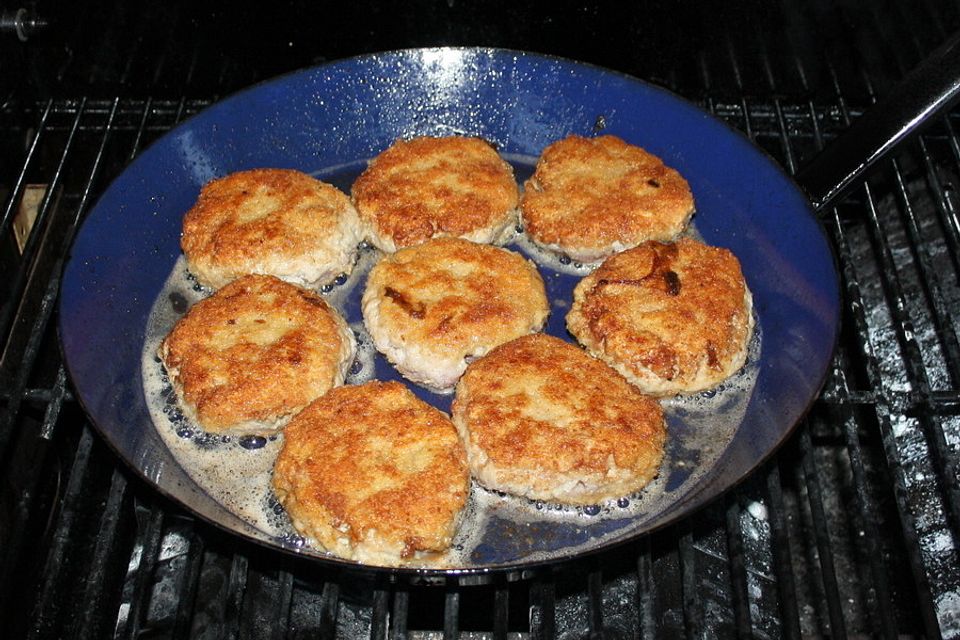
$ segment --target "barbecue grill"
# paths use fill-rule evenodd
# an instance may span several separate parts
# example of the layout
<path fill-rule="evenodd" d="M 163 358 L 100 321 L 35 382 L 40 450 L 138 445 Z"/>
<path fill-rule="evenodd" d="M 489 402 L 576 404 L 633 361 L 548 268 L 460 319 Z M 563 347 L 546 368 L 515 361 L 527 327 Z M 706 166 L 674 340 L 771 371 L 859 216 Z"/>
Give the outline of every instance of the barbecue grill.
<path fill-rule="evenodd" d="M 676 525 L 585 559 L 465 583 L 427 584 L 301 562 L 232 537 L 183 512 L 131 473 L 89 425 L 65 377 L 54 326 L 61 270 L 78 223 L 112 179 L 154 139 L 219 98 L 285 71 L 344 56 L 399 47 L 448 44 L 498 46 L 562 55 L 622 71 L 672 89 L 744 132 L 791 172 L 847 127 L 899 78 L 960 27 L 960 8 L 950 3 L 791 2 L 651 3 L 624 10 L 597 5 L 544 9 L 523 3 L 461 3 L 411 2 L 401 13 L 363 1 L 331 9 L 300 4 L 262 16 L 263 7 L 157 7 L 149 3 L 0 5 L 0 333 L 0 625 L 6 637 L 412 637 L 543 638 L 884 636 L 960 637 L 960 500 L 956 462 L 960 439 L 960 344 L 956 317 L 960 308 L 960 112 L 938 117 L 871 173 L 869 179 L 822 218 L 837 255 L 844 296 L 841 339 L 824 390 L 788 444 L 736 489 Z"/>

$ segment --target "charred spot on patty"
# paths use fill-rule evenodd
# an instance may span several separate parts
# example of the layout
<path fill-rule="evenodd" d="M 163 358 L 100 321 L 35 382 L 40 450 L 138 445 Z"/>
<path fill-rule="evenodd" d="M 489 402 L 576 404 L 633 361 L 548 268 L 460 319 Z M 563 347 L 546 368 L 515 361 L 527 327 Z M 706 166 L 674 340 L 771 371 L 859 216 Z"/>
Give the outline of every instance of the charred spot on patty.
<path fill-rule="evenodd" d="M 414 304 L 409 301 L 404 294 L 389 286 L 384 289 L 384 294 L 405 311 L 412 317 L 416 319 L 422 319 L 425 317 L 426 307 L 422 302 Z"/>
<path fill-rule="evenodd" d="M 675 296 L 679 295 L 681 288 L 680 278 L 674 271 L 668 270 L 663 272 L 663 277 L 667 294 L 671 296 Z"/>

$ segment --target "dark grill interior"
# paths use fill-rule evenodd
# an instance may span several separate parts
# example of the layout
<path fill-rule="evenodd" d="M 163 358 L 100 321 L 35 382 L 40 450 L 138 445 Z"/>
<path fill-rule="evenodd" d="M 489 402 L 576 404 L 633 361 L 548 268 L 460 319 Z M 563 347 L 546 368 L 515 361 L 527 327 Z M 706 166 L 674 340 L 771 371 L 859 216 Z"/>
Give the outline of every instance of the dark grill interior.
<path fill-rule="evenodd" d="M 302 5 L 274 9 L 170 8 L 162 3 L 31 5 L 50 25 L 23 44 L 11 31 L 0 31 L 0 254 L 3 352 L 0 375 L 0 621 L 5 637 L 457 637 L 637 637 L 960 636 L 960 489 L 958 485 L 960 350 L 956 317 L 960 306 L 960 112 L 936 119 L 823 220 L 836 250 L 844 294 L 843 334 L 825 390 L 788 444 L 739 488 L 687 520 L 616 550 L 529 576 L 499 576 L 489 585 L 407 585 L 299 563 L 236 540 L 171 505 L 125 467 L 88 424 L 65 379 L 55 329 L 59 275 L 76 226 L 112 178 L 151 141 L 222 95 L 290 69 L 367 51 L 438 44 L 493 45 L 553 53 L 614 68 L 669 87 L 745 132 L 792 172 L 960 25 L 958 8 L 947 2 L 647 3 L 624 9 L 584 7 L 549 13 L 525 3 L 454 3 L 413 2 L 401 13 L 357 2 L 334 9 Z M 23 200 L 44 193 L 22 256 L 13 238 L 13 220 Z"/>

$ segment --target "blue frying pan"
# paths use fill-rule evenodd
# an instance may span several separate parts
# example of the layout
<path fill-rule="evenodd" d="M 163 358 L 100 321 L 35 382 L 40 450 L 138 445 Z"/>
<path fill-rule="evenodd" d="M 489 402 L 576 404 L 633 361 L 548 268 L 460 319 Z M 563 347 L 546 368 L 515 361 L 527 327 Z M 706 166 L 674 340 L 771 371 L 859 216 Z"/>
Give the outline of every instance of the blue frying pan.
<path fill-rule="evenodd" d="M 735 414 L 721 402 L 714 408 L 732 424 L 703 446 L 703 423 L 690 427 L 684 406 L 669 412 L 670 442 L 656 497 L 636 496 L 634 504 L 581 509 L 558 516 L 542 505 L 520 505 L 488 495 L 488 510 L 454 566 L 441 573 L 466 576 L 551 563 L 615 545 L 686 516 L 748 475 L 782 443 L 805 413 L 823 385 L 838 333 L 840 295 L 834 257 L 808 197 L 769 157 L 728 126 L 672 94 L 631 77 L 571 61 L 505 50 L 444 48 L 393 52 L 339 61 L 283 76 L 225 99 L 174 129 L 141 154 L 108 188 L 79 229 L 63 278 L 59 322 L 64 358 L 78 398 L 95 426 L 118 455 L 158 490 L 207 521 L 258 544 L 327 563 L 367 568 L 306 548 L 297 537 L 266 532 L 226 509 L 180 465 L 158 434 L 144 396 L 142 358 L 149 316 L 178 258 L 181 219 L 206 181 L 234 171 L 258 167 L 289 167 L 306 171 L 346 189 L 368 160 L 397 139 L 419 135 L 473 134 L 493 141 L 523 179 L 546 144 L 571 134 L 613 134 L 657 154 L 687 177 L 696 200 L 695 228 L 707 243 L 728 248 L 738 256 L 753 296 L 760 335 L 747 383 L 735 395 Z M 808 175 L 816 206 L 825 206 L 876 157 L 861 138 Z M 554 306 L 548 331 L 570 341 L 562 320 L 577 276 L 542 268 Z M 373 365 L 378 379 L 398 377 L 379 356 Z M 446 410 L 450 399 L 417 390 L 422 397 Z M 352 321 L 360 317 L 355 301 L 346 300 L 343 311 Z M 890 139 L 907 130 L 887 127 L 880 138 Z M 440 570 L 408 569 L 400 574 L 434 574 Z"/>

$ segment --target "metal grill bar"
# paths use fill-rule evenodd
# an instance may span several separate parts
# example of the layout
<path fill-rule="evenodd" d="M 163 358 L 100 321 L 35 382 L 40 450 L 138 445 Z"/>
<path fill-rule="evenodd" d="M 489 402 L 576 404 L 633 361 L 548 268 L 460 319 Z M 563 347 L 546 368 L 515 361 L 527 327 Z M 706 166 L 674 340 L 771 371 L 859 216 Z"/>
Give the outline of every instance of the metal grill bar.
<path fill-rule="evenodd" d="M 816 537 L 816 547 L 819 560 L 830 623 L 828 634 L 833 637 L 846 638 L 846 630 L 836 572 L 819 479 L 820 475 L 813 459 L 813 446 L 810 440 L 808 425 L 804 423 L 799 430 L 799 436 L 802 453 L 802 464 L 810 510 L 813 520 Z"/>
<path fill-rule="evenodd" d="M 495 590 L 494 597 L 494 610 L 493 633 L 494 640 L 506 640 L 509 620 L 509 590 L 504 587 L 500 587 Z"/>
<path fill-rule="evenodd" d="M 601 633 L 604 628 L 604 621 L 602 601 L 603 582 L 602 569 L 595 568 L 588 573 L 587 579 L 588 630 L 593 637 Z"/>
<path fill-rule="evenodd" d="M 138 637 L 143 631 L 142 626 L 145 614 L 144 608 L 149 605 L 150 599 L 149 585 L 158 559 L 163 530 L 164 513 L 156 504 L 147 512 L 142 508 L 138 509 L 137 517 L 141 522 L 146 518 L 146 525 L 142 533 L 138 538 L 138 547 L 134 551 L 134 557 L 137 561 L 133 577 L 133 591 L 129 600 L 130 606 L 126 616 L 125 624 L 117 635 L 131 640 Z"/>
<path fill-rule="evenodd" d="M 192 604 L 193 608 L 185 637 L 201 637 L 205 635 L 213 637 L 230 637 L 231 632 L 235 637 L 238 632 L 236 611 L 242 602 L 243 583 L 237 579 L 246 580 L 246 559 L 239 555 L 225 557 L 204 540 L 201 530 L 196 529 L 190 539 L 192 548 L 194 536 L 204 548 Z"/>
<path fill-rule="evenodd" d="M 744 549 L 743 533 L 740 524 L 741 513 L 740 504 L 736 499 L 728 499 L 728 505 L 725 511 L 726 543 L 729 551 L 730 586 L 734 607 L 734 615 L 737 637 L 742 638 L 750 637 L 752 633 L 747 582 L 747 560 Z"/>
<path fill-rule="evenodd" d="M 951 242 L 955 264 L 960 263 L 960 258 L 957 257 L 960 252 L 960 217 L 957 213 L 955 189 L 948 193 L 944 191 L 944 209 L 947 222 L 946 226 L 949 231 L 948 237 Z M 943 119 L 945 129 L 954 161 L 954 169 L 960 171 L 960 138 L 957 134 L 950 116 Z"/>
<path fill-rule="evenodd" d="M 960 272 L 960 224 L 957 219 L 956 212 L 951 208 L 952 203 L 943 185 L 927 143 L 923 138 L 919 138 L 918 143 L 927 174 L 928 180 L 936 195 L 936 211 L 940 228 L 944 233 L 944 238 L 951 260 L 954 273 Z M 952 132 L 952 125 L 948 116 L 942 120 L 942 125 L 953 143 L 956 139 Z M 959 150 L 954 143 L 950 145 L 956 154 Z M 951 359 L 955 361 L 955 353 L 950 353 Z M 957 381 L 956 375 L 954 381 L 955 385 Z"/>
<path fill-rule="evenodd" d="M 96 545 L 94 549 L 83 596 L 80 602 L 79 612 L 94 612 L 101 602 L 105 583 L 107 582 L 108 561 L 111 554 L 115 552 L 120 545 L 118 538 L 121 518 L 123 514 L 121 510 L 128 496 L 126 479 L 119 471 L 114 470 L 108 495 L 104 510 L 101 516 Z M 101 616 L 87 615 L 80 616 L 81 624 L 78 634 L 79 639 L 103 637 L 108 630 L 98 627 L 103 620 Z"/>
<path fill-rule="evenodd" d="M 908 235 L 915 262 L 918 266 L 921 277 L 920 281 L 924 297 L 933 311 L 932 320 L 939 343 L 940 348 L 944 350 L 945 363 L 951 378 L 951 386 L 955 387 L 960 378 L 960 345 L 950 320 L 950 315 L 937 272 L 934 268 L 928 245 L 924 240 L 916 214 L 907 191 L 906 183 L 900 162 L 894 159 L 892 163 L 899 198 L 902 206 L 901 218 Z M 930 393 L 930 384 L 924 372 L 923 377 L 925 384 L 921 385 L 920 392 Z M 957 492 L 956 475 L 950 491 Z M 956 460 L 950 460 L 945 467 L 953 466 L 955 471 Z M 931 185 L 936 189 L 938 184 Z"/>
<path fill-rule="evenodd" d="M 14 182 L 4 210 L 3 216 L 0 220 L 0 236 L 5 236 L 10 232 L 16 208 L 22 197 L 28 171 L 32 165 L 46 128 L 53 100 L 47 100 L 46 105 L 38 122 L 35 134 L 28 150 L 20 172 Z"/>
<path fill-rule="evenodd" d="M 848 414 L 842 420 L 848 453 L 850 459 L 856 491 L 857 508 L 855 525 L 859 530 L 863 542 L 870 569 L 871 584 L 868 588 L 873 592 L 874 607 L 872 613 L 873 619 L 878 620 L 883 638 L 897 638 L 897 627 L 893 616 L 894 606 L 885 572 L 879 561 L 882 557 L 876 535 L 878 524 L 874 515 L 877 511 L 867 487 L 856 423 L 852 415 Z"/>
<path fill-rule="evenodd" d="M 281 571 L 279 575 L 279 591 L 276 601 L 276 608 L 275 615 L 272 621 L 272 637 L 278 640 L 284 638 L 289 627 L 291 608 L 294 591 L 294 575 L 287 571 Z M 322 631 L 320 637 L 324 639 L 335 637 L 337 611 L 339 604 L 339 586 L 334 583 L 328 583 L 323 586 L 319 625 Z"/>
<path fill-rule="evenodd" d="M 530 588 L 531 596 L 530 618 L 529 623 L 531 640 L 551 640 L 556 637 L 556 611 L 554 582 L 538 578 L 533 581 Z"/>
<path fill-rule="evenodd" d="M 459 611 L 460 593 L 456 590 L 452 590 L 447 592 L 445 596 L 444 609 L 443 634 L 445 640 L 457 638 L 460 632 L 459 625 Z"/>
<path fill-rule="evenodd" d="M 786 510 L 784 503 L 779 466 L 776 461 L 771 464 L 766 480 L 767 493 L 773 516 L 770 519 L 771 535 L 775 561 L 773 568 L 776 575 L 779 594 L 779 608 L 782 620 L 780 628 L 785 638 L 801 638 L 797 591 L 792 570 L 793 565 L 786 528 L 785 516 Z"/>
<path fill-rule="evenodd" d="M 673 532 L 668 540 L 666 534 L 655 537 L 656 544 L 652 549 L 651 579 L 653 596 L 654 615 L 651 620 L 651 631 L 654 637 L 669 636 L 681 636 L 686 634 L 682 590 L 674 587 L 681 584 L 681 569 L 679 553 L 675 543 L 678 532 Z"/>
<path fill-rule="evenodd" d="M 337 615 L 339 604 L 339 584 L 334 582 L 329 582 L 324 585 L 322 605 L 320 613 L 320 626 L 322 638 L 335 638 Z M 285 579 L 289 581 L 288 583 L 292 588 L 292 578 L 291 574 L 284 572 Z"/>
<path fill-rule="evenodd" d="M 173 627 L 173 637 L 188 637 L 190 633 L 197 590 L 204 553 L 204 546 L 203 539 L 195 535 L 192 525 L 187 533 L 186 541 L 188 542 L 185 566 L 180 572 L 181 576 L 179 583 L 177 604 Z"/>
<path fill-rule="evenodd" d="M 733 573 L 738 570 L 745 575 L 756 569 L 755 559 L 752 553 L 745 553 L 740 559 L 744 563 L 735 568 L 727 540 L 733 533 L 724 531 L 725 515 L 722 501 L 718 501 L 703 511 L 703 516 L 695 520 L 696 524 L 692 532 L 692 558 L 694 569 L 694 586 L 696 590 L 695 612 L 693 617 L 704 631 L 715 629 L 732 634 L 737 632 L 752 633 L 749 618 L 745 627 L 737 630 L 735 614 L 737 596 L 733 588 Z M 759 614 L 761 603 L 756 603 Z"/>
<path fill-rule="evenodd" d="M 387 626 L 389 606 L 389 592 L 383 589 L 375 589 L 373 596 L 373 610 L 372 623 L 370 637 L 373 640 L 387 639 Z"/>
<path fill-rule="evenodd" d="M 394 592 L 393 612 L 392 619 L 391 637 L 395 640 L 401 640 L 407 637 L 407 625 L 409 606 L 409 592 L 403 588 Z"/>
<path fill-rule="evenodd" d="M 30 466 L 26 477 L 22 479 L 10 526 L 10 533 L 5 546 L 7 550 L 0 559 L 0 569 L 3 575 L 12 575 L 21 551 L 26 546 L 28 529 L 27 523 L 31 516 L 41 473 L 48 451 L 46 446 L 42 446 L 36 454 L 37 464 Z M 10 602 L 14 581 L 10 580 L 0 580 L 0 602 Z"/>
<path fill-rule="evenodd" d="M 698 637 L 702 635 L 704 629 L 701 604 L 699 600 L 699 586 L 697 582 L 694 563 L 693 545 L 690 531 L 686 531 L 679 538 L 679 556 L 682 590 L 682 606 L 685 635 L 693 637 Z"/>
<path fill-rule="evenodd" d="M 35 608 L 35 625 L 31 630 L 32 637 L 39 637 L 54 631 L 52 614 L 56 614 L 59 603 L 53 601 L 54 592 L 58 583 L 56 579 L 60 574 L 63 564 L 66 560 L 65 551 L 70 539 L 78 501 L 83 490 L 83 483 L 87 468 L 92 446 L 93 438 L 89 431 L 85 431 L 80 441 L 66 488 L 60 519 L 60 523 L 50 545 L 44 566 L 44 578 Z"/>

